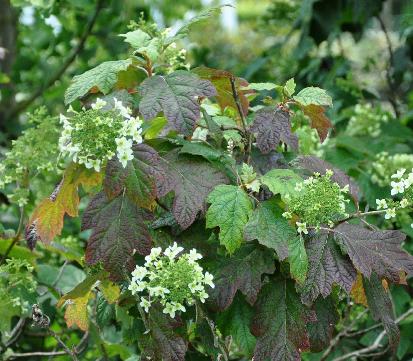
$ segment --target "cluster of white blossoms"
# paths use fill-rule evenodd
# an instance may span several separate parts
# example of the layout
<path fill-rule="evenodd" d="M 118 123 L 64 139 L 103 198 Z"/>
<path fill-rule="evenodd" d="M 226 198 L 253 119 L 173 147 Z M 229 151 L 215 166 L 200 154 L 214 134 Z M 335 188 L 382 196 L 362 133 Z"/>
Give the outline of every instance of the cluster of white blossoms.
<path fill-rule="evenodd" d="M 93 168 L 98 172 L 107 160 L 112 159 L 115 155 L 125 168 L 128 161 L 133 159 L 133 152 L 132 148 L 133 142 L 142 143 L 142 122 L 140 118 L 131 116 L 132 111 L 129 107 L 125 107 L 122 102 L 114 98 L 114 106 L 112 107 L 105 101 L 98 98 L 95 103 L 91 105 L 91 109 L 83 109 L 79 112 L 74 111 L 71 107 L 68 111 L 74 114 L 70 117 L 60 114 L 60 120 L 63 125 L 63 130 L 59 142 L 60 150 L 65 154 L 69 154 L 75 163 L 84 164 L 88 169 Z"/>
<path fill-rule="evenodd" d="M 376 199 L 377 209 L 385 211 L 385 219 L 390 219 L 396 217 L 396 210 L 399 209 L 406 208 L 412 204 L 413 200 L 413 168 L 410 173 L 406 173 L 406 169 L 402 168 L 392 175 L 390 184 L 391 186 L 391 196 L 401 198 L 400 200 L 392 199 Z M 413 223 L 411 226 L 413 227 Z"/>
<path fill-rule="evenodd" d="M 210 273 L 204 272 L 202 267 L 196 262 L 203 257 L 194 248 L 188 253 L 182 253 L 184 249 L 177 246 L 176 242 L 163 251 L 160 247 L 152 249 L 150 255 L 146 256 L 144 266 L 137 266 L 132 273 L 132 279 L 129 288 L 132 294 L 140 296 L 140 305 L 147 313 L 152 303 L 160 303 L 163 307 L 163 313 L 169 314 L 173 319 L 177 311 L 186 312 L 185 305 L 193 305 L 197 299 L 204 303 L 208 295 L 205 289 L 205 285 L 214 288 L 213 277 Z"/>

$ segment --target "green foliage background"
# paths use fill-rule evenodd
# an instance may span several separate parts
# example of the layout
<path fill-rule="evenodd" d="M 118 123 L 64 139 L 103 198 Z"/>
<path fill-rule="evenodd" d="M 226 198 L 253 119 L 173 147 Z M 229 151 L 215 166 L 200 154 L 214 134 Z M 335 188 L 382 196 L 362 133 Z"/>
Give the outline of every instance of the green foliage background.
<path fill-rule="evenodd" d="M 228 70 L 252 83 L 269 82 L 281 84 L 294 77 L 298 90 L 308 86 L 318 86 L 327 90 L 334 100 L 334 106 L 326 112 L 333 125 L 332 133 L 321 146 L 315 130 L 308 126 L 300 111 L 292 119 L 293 129 L 299 137 L 301 154 L 320 156 L 355 179 L 365 197 L 366 207 L 375 208 L 375 200 L 389 193 L 390 175 L 400 167 L 413 168 L 413 2 L 409 0 L 239 0 L 219 15 L 193 27 L 187 39 L 182 40 L 188 51 L 188 59 L 192 65 Z M 208 2 L 195 0 L 172 1 L 48 0 L 0 0 L 0 153 L 4 157 L 15 139 L 50 114 L 43 145 L 37 149 L 23 142 L 18 146 L 19 162 L 40 172 L 41 181 L 33 182 L 26 207 L 25 222 L 39 201 L 49 195 L 64 171 L 51 172 L 42 166 L 58 155 L 55 147 L 57 121 L 53 116 L 65 111 L 64 94 L 74 76 L 83 73 L 105 61 L 126 59 L 128 45 L 117 34 L 127 33 L 129 22 L 139 22 L 140 17 L 167 27 L 173 27 L 202 10 Z M 67 328 L 61 308 L 56 307 L 56 301 L 86 278 L 86 271 L 82 268 L 85 243 L 91 231 L 80 231 L 80 220 L 67 218 L 63 232 L 48 248 L 40 244 L 32 253 L 21 240 L 8 255 L 14 261 L 0 272 L 0 306 L 1 358 L 6 360 L 28 352 L 53 352 L 58 346 L 56 339 L 45 332 L 30 326 L 31 304 L 39 303 L 52 322 L 51 329 L 71 347 L 80 344 L 83 333 L 77 328 Z M 122 309 L 104 301 L 104 296 L 98 293 L 89 332 L 88 347 L 82 355 L 83 360 L 139 360 L 133 351 L 124 345 L 124 341 L 133 339 L 141 331 Z M 371 345 L 382 330 L 362 305 L 356 305 L 349 296 L 340 306 L 337 314 L 331 313 L 331 323 L 338 321 L 337 328 L 320 330 L 334 335 L 331 347 L 318 353 L 303 353 L 303 360 L 330 360 Z M 242 328 L 246 319 L 254 323 L 266 324 L 265 315 L 255 314 L 245 301 L 240 300 L 220 315 L 218 326 L 224 334 L 233 334 L 246 350 L 253 351 L 255 340 L 250 331 Z M 6 191 L 0 194 L 0 255 L 5 254 L 19 226 L 19 199 L 28 195 L 17 192 L 8 200 Z M 413 218 L 407 212 L 399 214 L 395 220 L 368 220 L 384 229 L 400 229 L 408 235 L 404 248 L 413 254 Z M 413 318 L 409 317 L 400 322 L 401 338 L 395 354 L 397 360 L 410 360 L 413 356 Z M 413 287 L 410 279 L 405 286 L 390 287 L 397 317 L 413 308 Z M 389 353 L 373 354 L 358 359 L 389 360 Z M 265 90 L 252 102 L 252 106 L 266 100 Z M 275 205 L 267 204 L 268 212 L 280 212 Z M 211 223 L 211 229 L 219 224 L 219 213 Z M 85 210 L 87 200 L 82 198 L 79 211 Z M 56 360 L 69 360 L 68 355 L 57 355 Z M 28 181 L 23 175 L 16 175 L 22 184 Z M 277 279 L 280 288 L 292 286 Z M 316 307 L 327 308 L 332 305 L 324 304 Z M 14 303 L 17 298 L 25 307 Z M 240 359 L 235 351 L 231 358 Z M 117 320 L 104 327 L 112 318 Z M 208 240 L 198 239 L 200 245 Z M 248 227 L 254 227 L 252 218 Z"/>

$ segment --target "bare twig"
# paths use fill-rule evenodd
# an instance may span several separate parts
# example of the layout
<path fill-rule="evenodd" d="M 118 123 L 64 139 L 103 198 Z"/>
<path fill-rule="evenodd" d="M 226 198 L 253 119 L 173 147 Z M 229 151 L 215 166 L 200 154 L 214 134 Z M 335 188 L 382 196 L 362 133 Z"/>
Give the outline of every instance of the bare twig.
<path fill-rule="evenodd" d="M 348 333 L 347 335 L 348 337 L 352 337 L 359 336 L 360 335 L 368 332 L 378 328 L 382 326 L 381 322 L 376 324 L 371 326 L 367 328 L 357 331 Z"/>
<path fill-rule="evenodd" d="M 66 355 L 66 352 L 64 351 L 53 351 L 51 352 L 38 352 L 18 353 L 13 353 L 8 356 L 8 359 L 22 358 L 35 357 L 50 356 L 54 357 L 55 356 L 59 356 Z"/>
<path fill-rule="evenodd" d="M 56 340 L 69 356 L 71 356 L 73 361 L 78 361 L 78 359 L 75 352 L 68 347 L 63 341 L 55 332 L 50 329 L 48 331 L 51 336 L 53 336 Z"/>
<path fill-rule="evenodd" d="M 23 358 L 34 357 L 40 357 L 45 356 L 52 357 L 65 355 L 68 353 L 65 351 L 53 351 L 49 352 L 39 352 L 17 353 L 13 353 L 7 357 L 9 358 L 7 359 Z M 78 345 L 74 348 L 74 353 L 78 354 L 82 353 L 85 347 L 84 346 L 89 335 L 87 331 L 83 336 Z"/>
<path fill-rule="evenodd" d="M 63 62 L 61 66 L 54 75 L 53 75 L 27 99 L 16 105 L 16 107 L 11 110 L 9 114 L 9 118 L 13 118 L 33 103 L 38 97 L 42 95 L 44 91 L 51 87 L 57 80 L 59 80 L 76 58 L 78 54 L 82 52 L 84 48 L 87 39 L 91 33 L 100 12 L 103 6 L 104 0 L 98 0 L 96 4 L 95 10 L 86 27 L 77 45 Z"/>
<path fill-rule="evenodd" d="M 20 318 L 16 325 L 11 332 L 11 335 L 9 339 L 5 344 L 6 348 L 7 347 L 11 346 L 14 342 L 16 342 L 20 335 L 24 327 L 26 320 L 25 318 Z"/>
<path fill-rule="evenodd" d="M 226 343 L 225 342 L 221 342 L 219 335 L 217 334 L 214 322 L 204 315 L 205 318 L 210 328 L 214 338 L 214 347 L 220 350 L 221 354 L 220 354 L 224 361 L 229 361 L 229 354 Z"/>
<path fill-rule="evenodd" d="M 44 314 L 38 305 L 34 304 L 32 307 L 32 315 L 33 325 L 34 325 L 47 330 L 48 334 L 55 338 L 59 345 L 64 349 L 65 353 L 71 357 L 73 361 L 78 361 L 75 350 L 71 350 L 64 342 L 55 332 L 50 329 L 50 320 L 48 316 Z"/>
<path fill-rule="evenodd" d="M 238 112 L 240 116 L 242 124 L 244 136 L 246 137 L 247 141 L 247 150 L 246 148 L 247 162 L 249 165 L 250 161 L 252 143 L 252 137 L 250 132 L 248 131 L 247 126 L 245 115 L 242 109 L 242 107 L 237 90 L 236 89 L 236 83 L 235 85 L 236 80 L 235 77 L 231 76 L 230 79 L 232 94 L 237 107 Z"/>
<path fill-rule="evenodd" d="M 218 125 L 218 126 L 221 131 L 230 130 L 235 130 L 240 132 L 244 132 L 245 131 L 241 128 L 237 126 L 230 126 Z M 197 124 L 198 127 L 206 129 L 210 129 L 206 126 L 203 126 L 202 124 Z"/>
<path fill-rule="evenodd" d="M 233 97 L 237 107 L 237 109 L 241 119 L 243 130 L 246 134 L 247 132 L 247 128 L 245 116 L 242 109 L 241 103 L 239 98 L 238 93 L 236 89 L 236 83 L 235 85 L 236 80 L 234 76 L 230 77 L 230 80 L 232 92 Z"/>
<path fill-rule="evenodd" d="M 394 60 L 394 54 L 389 34 L 385 24 L 383 20 L 380 16 L 377 16 L 378 21 L 383 32 L 385 36 L 387 46 L 387 50 L 389 55 L 389 59 L 388 63 L 386 67 L 386 79 L 388 84 L 389 90 L 389 101 L 394 111 L 397 118 L 401 115 L 398 107 L 397 96 L 396 97 L 397 89 L 397 84 L 393 81 L 391 71 L 395 63 Z"/>
<path fill-rule="evenodd" d="M 360 357 L 365 357 L 368 355 L 376 355 L 376 351 L 382 347 L 382 341 L 386 334 L 384 329 L 376 338 L 373 343 L 369 346 L 359 350 L 353 351 L 344 355 L 334 359 L 333 361 L 342 361 L 349 360 L 353 358 L 355 360 Z M 411 308 L 404 313 L 395 320 L 395 323 L 398 324 L 412 314 L 413 314 L 413 308 Z M 382 355 L 382 352 L 377 353 Z"/>

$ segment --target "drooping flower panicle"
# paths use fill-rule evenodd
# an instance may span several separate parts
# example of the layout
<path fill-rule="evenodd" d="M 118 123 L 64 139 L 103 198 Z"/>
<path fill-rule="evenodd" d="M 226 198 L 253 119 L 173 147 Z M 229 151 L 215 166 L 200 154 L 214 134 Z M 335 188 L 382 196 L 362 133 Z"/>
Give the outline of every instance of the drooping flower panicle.
<path fill-rule="evenodd" d="M 163 312 L 174 318 L 177 311 L 186 312 L 185 305 L 193 305 L 197 299 L 204 303 L 208 295 L 205 288 L 207 286 L 214 288 L 213 277 L 209 272 L 203 272 L 202 267 L 196 262 L 203 257 L 194 248 L 188 253 L 181 253 L 185 250 L 175 243 L 163 251 L 160 247 L 153 248 L 148 256 L 144 257 L 146 261 L 144 266 L 137 266 L 132 273 L 132 279 L 129 288 L 132 294 L 140 296 L 140 305 L 147 313 L 154 302 L 159 302 L 163 307 Z"/>
<path fill-rule="evenodd" d="M 63 131 L 59 141 L 59 145 L 62 152 L 68 154 L 76 163 L 83 164 L 88 168 L 93 168 L 98 172 L 106 161 L 111 159 L 116 155 L 124 167 L 126 167 L 127 162 L 133 158 L 132 146 L 133 142 L 142 143 L 142 122 L 140 118 L 131 116 L 132 111 L 115 98 L 113 107 L 109 107 L 107 102 L 99 98 L 91 105 L 91 109 L 84 109 L 79 112 L 71 111 L 72 115 L 70 118 L 61 114 L 60 119 L 63 126 Z"/>

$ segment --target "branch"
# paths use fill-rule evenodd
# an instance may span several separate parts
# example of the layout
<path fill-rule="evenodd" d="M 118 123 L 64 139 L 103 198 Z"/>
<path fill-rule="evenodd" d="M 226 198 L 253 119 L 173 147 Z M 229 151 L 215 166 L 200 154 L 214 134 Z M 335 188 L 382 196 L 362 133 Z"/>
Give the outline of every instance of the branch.
<path fill-rule="evenodd" d="M 9 339 L 5 344 L 6 347 L 8 347 L 18 340 L 19 337 L 24 327 L 26 319 L 24 318 L 20 318 L 16 325 L 11 332 L 11 335 Z"/>
<path fill-rule="evenodd" d="M 64 353 L 70 356 L 73 361 L 78 361 L 76 354 L 77 352 L 75 347 L 72 351 L 55 332 L 50 329 L 50 318 L 45 314 L 42 311 L 36 303 L 32 307 L 32 315 L 33 325 L 34 325 L 47 330 L 48 334 L 55 338 L 59 345 L 64 349 Z M 83 342 L 83 337 L 82 340 Z"/>
<path fill-rule="evenodd" d="M 391 70 L 394 65 L 394 53 L 392 47 L 391 40 L 384 22 L 380 16 L 377 16 L 378 21 L 383 32 L 385 36 L 389 58 L 389 61 L 386 67 L 386 78 L 390 92 L 389 97 L 389 101 L 391 104 L 397 118 L 400 116 L 400 112 L 398 106 L 396 95 L 397 87 L 396 83 L 393 81 L 392 77 Z"/>
<path fill-rule="evenodd" d="M 244 132 L 244 130 L 237 126 L 231 126 L 217 125 L 221 131 L 230 130 L 235 130 L 240 132 Z M 209 129 L 208 126 L 205 126 L 201 124 L 197 124 L 198 127 L 206 129 Z"/>
<path fill-rule="evenodd" d="M 338 222 L 337 223 L 335 226 L 336 227 L 339 225 L 352 219 L 358 218 L 359 219 L 364 223 L 366 224 L 367 222 L 363 220 L 363 216 L 364 217 L 372 215 L 376 215 L 384 213 L 388 210 L 386 209 L 384 209 L 382 210 L 369 211 L 363 212 L 359 212 L 359 211 L 350 215 L 346 218 L 343 219 Z"/>
<path fill-rule="evenodd" d="M 250 161 L 250 156 L 252 144 L 252 139 L 251 135 L 248 131 L 247 129 L 247 125 L 244 113 L 243 112 L 241 104 L 236 88 L 235 81 L 235 77 L 231 76 L 230 79 L 232 94 L 237 107 L 238 112 L 240 116 L 242 124 L 244 134 L 247 139 L 248 143 L 246 152 L 247 156 L 247 162 L 249 165 Z"/>
<path fill-rule="evenodd" d="M 73 62 L 76 59 L 77 55 L 83 51 L 85 44 L 87 39 L 91 33 L 100 12 L 102 8 L 104 0 L 98 0 L 96 5 L 95 10 L 91 18 L 86 26 L 78 44 L 72 51 L 67 58 L 63 62 L 61 66 L 51 78 L 50 78 L 27 99 L 18 104 L 9 114 L 9 118 L 13 118 L 32 104 L 38 97 L 42 95 L 44 91 L 51 87 L 56 81 L 60 79 L 67 69 Z"/>
<path fill-rule="evenodd" d="M 383 330 L 377 337 L 373 343 L 373 344 L 369 346 L 356 351 L 353 351 L 344 355 L 334 359 L 333 361 L 345 361 L 353 358 L 357 359 L 359 357 L 364 357 L 374 352 L 379 349 L 383 346 L 381 343 L 386 334 L 386 330 Z M 395 320 L 395 323 L 398 324 L 412 314 L 413 314 L 413 308 L 410 308 L 410 309 L 400 316 Z"/>
<path fill-rule="evenodd" d="M 65 351 L 51 351 L 49 352 L 39 352 L 17 353 L 13 353 L 9 355 L 7 359 L 11 359 L 20 358 L 48 356 L 51 357 L 66 355 L 68 353 Z M 83 347 L 90 333 L 86 332 L 85 333 L 79 343 L 74 349 L 74 353 L 79 354 L 83 352 L 85 348 L 86 347 Z"/>
<path fill-rule="evenodd" d="M 247 133 L 246 121 L 245 116 L 243 112 L 239 97 L 236 88 L 235 81 L 236 81 L 235 77 L 231 76 L 230 79 L 231 86 L 232 92 L 233 97 L 237 107 L 237 109 L 241 119 L 244 132 Z"/>
<path fill-rule="evenodd" d="M 65 353 L 71 356 L 72 360 L 74 361 L 78 361 L 78 359 L 74 350 L 71 350 L 56 333 L 50 329 L 49 330 L 49 334 L 55 338 L 56 340 L 62 347 L 65 351 Z"/>
<path fill-rule="evenodd" d="M 50 357 L 66 355 L 66 352 L 64 351 L 53 351 L 51 352 L 38 352 L 18 353 L 13 353 L 8 356 L 8 359 L 20 358 L 24 357 L 25 358 L 29 357 L 33 357 L 40 356 L 38 357 L 45 356 L 52 356 Z"/>

